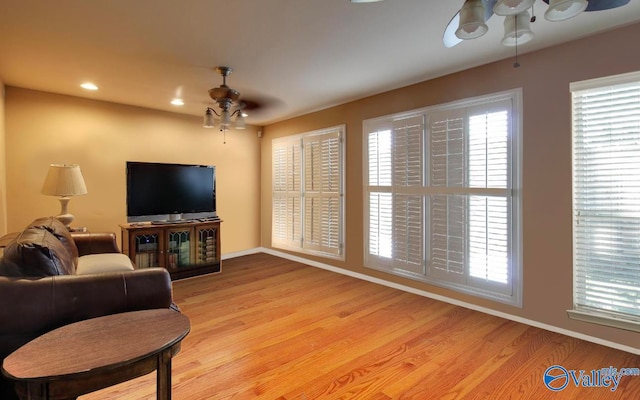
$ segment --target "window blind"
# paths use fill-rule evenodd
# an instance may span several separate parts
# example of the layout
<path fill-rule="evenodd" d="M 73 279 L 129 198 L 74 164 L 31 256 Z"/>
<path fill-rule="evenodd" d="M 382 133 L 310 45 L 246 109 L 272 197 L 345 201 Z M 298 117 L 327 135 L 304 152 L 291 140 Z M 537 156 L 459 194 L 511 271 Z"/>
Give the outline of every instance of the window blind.
<path fill-rule="evenodd" d="M 614 319 L 628 319 L 640 323 L 640 73 L 621 76 L 572 85 L 573 125 L 573 198 L 574 220 L 574 309 L 582 312 L 607 315 Z"/>

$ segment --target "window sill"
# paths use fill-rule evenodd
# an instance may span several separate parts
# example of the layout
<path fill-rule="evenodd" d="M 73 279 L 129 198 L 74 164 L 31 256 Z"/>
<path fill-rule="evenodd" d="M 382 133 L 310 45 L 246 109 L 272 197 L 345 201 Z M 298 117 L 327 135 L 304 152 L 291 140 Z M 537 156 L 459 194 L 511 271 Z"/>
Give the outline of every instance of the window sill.
<path fill-rule="evenodd" d="M 576 320 L 622 329 L 640 333 L 640 322 L 621 318 L 616 318 L 615 316 L 599 313 L 581 311 L 573 309 L 574 310 L 567 310 L 569 318 Z"/>

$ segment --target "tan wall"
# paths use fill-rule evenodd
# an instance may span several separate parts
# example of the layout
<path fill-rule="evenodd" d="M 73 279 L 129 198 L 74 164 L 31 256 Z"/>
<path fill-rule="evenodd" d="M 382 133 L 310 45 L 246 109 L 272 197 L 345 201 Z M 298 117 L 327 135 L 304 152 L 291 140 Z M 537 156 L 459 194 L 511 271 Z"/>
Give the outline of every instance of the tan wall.
<path fill-rule="evenodd" d="M 512 68 L 513 58 L 494 63 L 271 125 L 265 128 L 262 151 L 262 243 L 266 248 L 271 246 L 271 139 L 346 123 L 347 128 L 346 221 L 346 262 L 308 257 L 313 260 L 413 287 L 546 324 L 640 349 L 640 334 L 569 320 L 565 311 L 572 307 L 571 110 L 569 82 L 640 70 L 640 52 L 629 50 L 629 38 L 640 37 L 640 23 L 621 29 L 560 46 L 520 56 L 521 68 Z M 363 145 L 362 123 L 365 119 L 500 91 L 522 87 L 524 108 L 523 121 L 523 273 L 524 277 L 523 308 L 504 305 L 363 268 L 362 161 Z"/>
<path fill-rule="evenodd" d="M 222 254 L 259 247 L 259 196 L 260 140 L 257 136 L 257 127 L 249 127 L 244 131 L 227 131 L 227 143 L 223 144 L 222 134 L 218 131 L 202 128 L 201 118 L 190 116 L 11 87 L 7 87 L 6 102 L 6 138 L 8 230 L 13 231 L 19 230 L 36 217 L 59 214 L 60 204 L 56 198 L 39 194 L 50 163 L 76 163 L 80 165 L 88 188 L 88 195 L 71 198 L 69 209 L 76 218 L 72 226 L 85 226 L 92 231 L 119 231 L 118 224 L 126 222 L 126 209 L 125 162 L 129 160 L 158 162 L 211 164 L 217 167 L 217 196 L 218 213 L 224 221 L 221 228 Z"/>
<path fill-rule="evenodd" d="M 6 192 L 6 149 L 5 110 L 5 87 L 2 81 L 0 81 L 0 236 L 7 233 L 7 220 L 6 203 L 7 199 Z"/>

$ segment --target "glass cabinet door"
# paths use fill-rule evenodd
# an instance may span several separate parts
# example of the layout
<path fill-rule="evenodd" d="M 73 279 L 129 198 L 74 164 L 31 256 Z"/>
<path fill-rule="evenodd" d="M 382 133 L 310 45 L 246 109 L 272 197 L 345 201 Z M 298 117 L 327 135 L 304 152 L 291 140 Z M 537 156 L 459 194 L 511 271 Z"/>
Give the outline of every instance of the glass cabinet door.
<path fill-rule="evenodd" d="M 191 239 L 192 233 L 192 229 L 176 229 L 167 231 L 168 239 L 167 244 L 168 242 L 166 266 L 169 269 L 175 269 L 192 264 L 192 252 L 191 247 L 192 243 Z"/>
<path fill-rule="evenodd" d="M 208 225 L 197 228 L 197 239 L 198 239 L 196 259 L 196 264 L 210 264 L 218 261 L 219 257 L 217 245 L 219 241 L 218 236 L 219 232 L 218 225 Z"/>
<path fill-rule="evenodd" d="M 131 246 L 135 255 L 133 260 L 137 268 L 144 268 L 155 267 L 163 265 L 161 256 L 162 254 L 162 246 L 160 238 L 160 231 L 140 231 L 131 236 Z"/>

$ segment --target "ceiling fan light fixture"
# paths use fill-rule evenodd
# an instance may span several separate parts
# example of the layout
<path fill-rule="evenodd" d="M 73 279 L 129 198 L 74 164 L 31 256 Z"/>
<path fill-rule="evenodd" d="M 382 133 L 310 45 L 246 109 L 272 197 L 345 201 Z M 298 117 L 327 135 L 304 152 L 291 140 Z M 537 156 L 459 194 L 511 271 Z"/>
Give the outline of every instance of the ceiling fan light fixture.
<path fill-rule="evenodd" d="M 215 123 L 213 113 L 212 111 L 209 107 L 206 111 L 203 122 L 203 127 L 206 128 L 213 128 L 215 127 Z"/>
<path fill-rule="evenodd" d="M 482 0 L 467 0 L 460 11 L 460 21 L 459 26 L 455 33 L 457 38 L 464 40 L 474 39 L 482 36 L 489 30 L 485 22 L 485 9 Z"/>
<path fill-rule="evenodd" d="M 235 119 L 234 125 L 235 129 L 239 129 L 241 130 L 246 128 L 244 116 L 242 112 L 238 112 L 238 114 Z"/>
<path fill-rule="evenodd" d="M 505 16 L 516 15 L 532 7 L 536 0 L 498 0 L 495 4 L 493 11 L 496 15 Z"/>
<path fill-rule="evenodd" d="M 231 119 L 230 114 L 228 110 L 223 110 L 221 114 L 221 119 L 220 123 L 221 127 L 225 127 L 228 128 L 231 124 Z"/>
<path fill-rule="evenodd" d="M 529 42 L 533 38 L 534 34 L 530 27 L 530 16 L 527 10 L 518 14 L 505 17 L 504 24 L 504 28 L 505 32 L 502 41 L 502 45 L 511 47 Z"/>
<path fill-rule="evenodd" d="M 589 3 L 587 0 L 549 0 L 549 7 L 545 13 L 545 19 L 553 22 L 566 20 L 574 17 L 583 12 L 587 7 Z"/>

